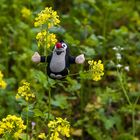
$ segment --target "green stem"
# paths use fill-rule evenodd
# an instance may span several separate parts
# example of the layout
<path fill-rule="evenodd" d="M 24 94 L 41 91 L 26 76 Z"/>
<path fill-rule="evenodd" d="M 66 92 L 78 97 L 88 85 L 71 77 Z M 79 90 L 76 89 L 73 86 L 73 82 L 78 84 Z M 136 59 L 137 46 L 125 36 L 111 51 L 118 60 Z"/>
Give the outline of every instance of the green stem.
<path fill-rule="evenodd" d="M 110 25 L 107 26 L 108 15 L 109 11 L 107 8 L 108 7 L 106 7 L 104 12 L 102 13 L 103 17 L 103 21 L 102 28 L 103 26 L 102 31 L 102 35 L 104 38 L 103 43 L 103 47 L 107 46 L 106 45 L 106 39 L 107 27 Z"/>
<path fill-rule="evenodd" d="M 106 17 L 107 15 L 106 14 L 106 10 L 105 13 L 103 23 L 103 34 L 102 32 L 104 39 L 106 38 L 106 21 L 107 23 L 106 19 L 107 21 Z M 103 45 L 105 45 L 105 40 L 104 40 L 103 44 L 104 43 Z"/>
<path fill-rule="evenodd" d="M 84 111 L 83 113 L 84 105 L 84 92 L 83 88 L 84 86 L 84 82 L 82 78 L 80 82 L 81 84 L 80 97 L 80 102 L 81 116 L 83 119 L 84 115 Z M 84 134 L 82 133 L 82 135 L 81 140 L 84 140 Z M 83 71 L 83 64 L 81 67 L 81 71 Z M 83 124 L 82 126 L 82 132 L 84 130 Z"/>
<path fill-rule="evenodd" d="M 48 109 L 48 123 L 50 121 L 51 107 L 51 88 L 49 86 L 48 95 L 48 102 L 49 100 Z M 50 131 L 48 127 L 48 133 L 47 140 L 50 140 Z"/>
<path fill-rule="evenodd" d="M 81 90 L 80 94 L 81 106 L 81 114 L 83 114 L 84 101 L 83 92 L 83 85 L 82 87 L 83 83 L 83 80 L 81 80 Z"/>
<path fill-rule="evenodd" d="M 28 128 L 29 118 L 28 114 L 29 108 L 28 103 L 27 105 L 26 112 L 27 110 L 26 117 L 26 124 L 27 128 L 26 135 L 26 140 L 28 140 Z"/>
<path fill-rule="evenodd" d="M 47 99 L 49 99 L 48 112 L 48 123 L 50 119 L 51 107 L 51 88 L 49 86 L 48 95 L 49 93 L 49 98 Z"/>
<path fill-rule="evenodd" d="M 4 140 L 8 140 L 7 137 L 8 136 L 4 134 Z"/>
<path fill-rule="evenodd" d="M 119 79 L 120 85 L 124 94 L 127 101 L 129 105 L 133 105 L 132 104 L 130 100 L 126 90 L 123 83 L 122 73 L 120 73 L 118 67 L 117 70 L 117 74 Z M 117 59 L 117 63 L 118 65 L 118 61 Z"/>
<path fill-rule="evenodd" d="M 134 105 L 133 103 L 132 111 L 133 109 L 132 116 L 132 124 L 133 128 L 132 126 L 132 133 L 134 137 L 135 135 L 136 131 L 136 127 L 135 123 L 136 125 L 135 120 L 135 108 L 140 96 L 138 96 L 137 99 L 136 98 Z"/>
<path fill-rule="evenodd" d="M 73 76 L 82 74 L 86 73 L 93 72 L 93 70 L 90 70 L 86 71 L 81 71 L 77 73 L 70 74 L 67 76 Z"/>
<path fill-rule="evenodd" d="M 134 137 L 135 135 L 136 130 L 135 127 L 136 129 L 135 122 L 135 105 L 137 104 L 139 97 L 137 98 L 134 104 L 132 104 L 130 100 L 126 90 L 122 81 L 122 77 L 118 72 L 119 76 L 119 79 L 121 87 L 126 98 L 128 103 L 132 108 L 132 133 Z"/>
<path fill-rule="evenodd" d="M 120 84 L 123 92 L 129 105 L 133 105 L 132 104 L 130 100 L 126 90 L 122 81 L 122 77 L 119 77 Z"/>
<path fill-rule="evenodd" d="M 132 1 L 133 9 L 134 11 L 136 8 L 136 0 L 134 0 Z"/>
<path fill-rule="evenodd" d="M 132 114 L 132 133 L 134 137 L 135 135 L 135 105 L 133 105 L 132 110 L 133 111 Z"/>
<path fill-rule="evenodd" d="M 9 63 L 10 59 L 9 61 L 9 54 L 8 56 L 9 52 L 9 49 L 7 45 L 6 47 L 6 56 L 7 60 L 6 61 L 6 66 L 5 64 L 6 68 L 6 73 L 5 74 L 7 78 L 9 74 Z M 11 47 L 11 46 L 10 45 L 10 47 Z"/>
<path fill-rule="evenodd" d="M 50 135 L 51 133 L 49 128 L 48 133 L 47 140 L 50 140 Z"/>

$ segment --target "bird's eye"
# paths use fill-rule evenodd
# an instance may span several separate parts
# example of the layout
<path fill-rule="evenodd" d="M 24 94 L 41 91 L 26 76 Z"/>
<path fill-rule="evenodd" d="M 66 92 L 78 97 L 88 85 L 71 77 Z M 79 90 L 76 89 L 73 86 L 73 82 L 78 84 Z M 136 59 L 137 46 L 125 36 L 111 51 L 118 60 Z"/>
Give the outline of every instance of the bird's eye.
<path fill-rule="evenodd" d="M 62 47 L 64 48 L 68 46 L 64 43 L 62 43 Z"/>

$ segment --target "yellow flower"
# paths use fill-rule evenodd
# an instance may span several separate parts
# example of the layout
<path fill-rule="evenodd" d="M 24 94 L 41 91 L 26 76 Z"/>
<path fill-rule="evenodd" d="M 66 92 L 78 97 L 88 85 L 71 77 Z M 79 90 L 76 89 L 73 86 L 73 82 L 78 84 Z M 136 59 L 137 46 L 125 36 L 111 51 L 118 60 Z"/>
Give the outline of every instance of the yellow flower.
<path fill-rule="evenodd" d="M 51 135 L 50 140 L 61 140 L 61 138 L 59 138 L 59 134 L 61 134 L 63 136 L 70 137 L 70 126 L 69 122 L 65 119 L 60 118 L 56 118 L 56 120 L 50 121 L 48 124 L 49 129 L 50 127 Z"/>
<path fill-rule="evenodd" d="M 94 60 L 93 62 L 93 60 L 89 60 L 88 63 L 89 65 L 93 65 Z"/>
<path fill-rule="evenodd" d="M 59 24 L 60 23 L 59 16 L 58 16 L 56 11 L 52 10 L 52 7 L 47 7 L 39 13 L 35 19 L 34 25 L 35 27 L 39 27 L 45 24 L 46 30 L 44 29 L 37 34 L 36 39 L 38 43 L 39 48 L 40 46 L 44 46 L 48 48 L 50 48 L 50 46 L 52 46 L 57 42 L 56 35 L 52 33 L 50 33 L 49 29 Z"/>
<path fill-rule="evenodd" d="M 36 37 L 36 38 L 38 42 L 38 46 L 41 47 L 39 46 L 44 45 L 47 40 L 47 34 L 46 30 L 42 30 L 44 31 L 39 32 Z"/>
<path fill-rule="evenodd" d="M 43 140 L 46 139 L 45 133 L 40 133 L 38 136 L 38 138 L 43 139 Z"/>
<path fill-rule="evenodd" d="M 7 117 L 2 119 L 2 121 L 0 121 L 0 135 L 3 135 L 8 133 L 11 134 L 14 138 L 18 138 L 24 129 L 26 129 L 26 127 L 23 123 L 23 120 L 21 118 L 14 115 L 8 115 Z"/>
<path fill-rule="evenodd" d="M 3 79 L 3 75 L 1 71 L 0 72 L 0 88 L 5 89 L 7 85 L 7 84 Z"/>
<path fill-rule="evenodd" d="M 53 45 L 57 42 L 56 35 L 52 33 L 50 33 L 45 30 L 44 30 L 40 32 L 39 32 L 36 37 L 38 44 L 39 47 L 42 46 L 46 45 L 48 49 L 51 45 Z"/>
<path fill-rule="evenodd" d="M 1 79 L 0 80 L 0 87 L 4 89 L 5 89 L 7 85 L 6 82 Z"/>
<path fill-rule="evenodd" d="M 104 65 L 103 65 L 101 60 L 98 60 L 98 62 L 93 60 L 92 61 L 88 61 L 89 65 L 89 69 L 92 76 L 92 78 L 94 81 L 98 81 L 102 79 L 101 78 L 104 74 Z"/>
<path fill-rule="evenodd" d="M 52 33 L 50 33 L 49 35 L 48 33 L 47 39 L 48 45 L 46 46 L 50 47 L 50 46 L 55 44 L 57 42 L 56 35 Z"/>
<path fill-rule="evenodd" d="M 16 95 L 16 99 L 22 98 L 28 102 L 29 101 L 31 101 L 35 99 L 35 94 L 31 91 L 30 87 L 30 83 L 29 83 L 25 81 L 20 82 L 22 83 L 22 87 L 21 85 L 18 89 L 18 93 Z"/>
<path fill-rule="evenodd" d="M 31 13 L 30 9 L 29 9 L 25 7 L 24 6 L 21 10 L 22 17 L 26 18 L 30 16 L 31 14 Z"/>
<path fill-rule="evenodd" d="M 3 75 L 1 71 L 0 72 L 0 79 L 4 78 L 3 77 Z"/>
<path fill-rule="evenodd" d="M 50 140 L 61 140 L 63 139 L 59 138 L 59 133 L 56 131 L 52 133 L 50 137 Z"/>
<path fill-rule="evenodd" d="M 21 135 L 20 134 L 19 132 L 15 132 L 14 135 L 15 138 L 17 138 Z"/>
<path fill-rule="evenodd" d="M 45 9 L 41 11 L 35 19 L 34 27 L 35 26 L 36 27 L 44 25 L 42 24 L 47 24 L 48 26 L 48 28 L 50 28 L 54 26 L 59 24 L 60 23 L 59 16 L 58 16 L 56 11 L 52 10 L 52 7 L 46 7 Z"/>

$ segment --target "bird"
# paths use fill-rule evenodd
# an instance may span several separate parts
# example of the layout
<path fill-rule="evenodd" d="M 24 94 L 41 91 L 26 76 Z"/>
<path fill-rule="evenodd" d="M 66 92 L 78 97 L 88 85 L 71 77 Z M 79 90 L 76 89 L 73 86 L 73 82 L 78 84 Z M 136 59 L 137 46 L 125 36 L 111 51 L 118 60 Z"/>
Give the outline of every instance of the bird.
<path fill-rule="evenodd" d="M 47 68 L 47 74 L 50 78 L 55 79 L 61 80 L 62 79 L 66 78 L 66 77 L 69 73 L 69 69 L 71 64 L 83 64 L 85 60 L 84 54 L 81 54 L 75 57 L 75 56 L 70 55 L 70 50 L 67 44 L 62 40 L 58 42 L 57 42 L 54 47 L 52 53 L 46 57 L 47 56 L 39 56 L 41 55 L 37 52 L 36 51 L 32 57 L 32 61 L 36 63 L 42 62 L 46 62 L 48 63 Z"/>

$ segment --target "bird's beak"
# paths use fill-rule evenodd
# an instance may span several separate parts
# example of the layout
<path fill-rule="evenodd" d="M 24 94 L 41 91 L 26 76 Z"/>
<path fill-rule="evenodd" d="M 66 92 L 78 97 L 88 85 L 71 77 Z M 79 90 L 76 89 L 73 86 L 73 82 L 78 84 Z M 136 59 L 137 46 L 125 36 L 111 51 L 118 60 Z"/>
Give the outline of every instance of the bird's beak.
<path fill-rule="evenodd" d="M 62 45 L 59 41 L 56 45 L 57 50 L 58 49 L 62 48 Z"/>

